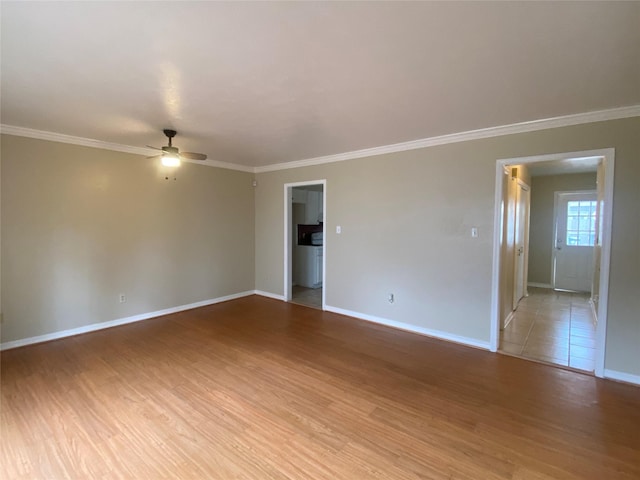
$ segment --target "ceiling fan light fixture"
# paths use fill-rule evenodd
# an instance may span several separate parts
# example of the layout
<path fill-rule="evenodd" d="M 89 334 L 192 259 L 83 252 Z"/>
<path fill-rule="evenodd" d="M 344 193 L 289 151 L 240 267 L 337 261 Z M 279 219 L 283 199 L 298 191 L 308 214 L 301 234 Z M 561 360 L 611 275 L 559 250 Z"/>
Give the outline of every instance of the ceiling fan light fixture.
<path fill-rule="evenodd" d="M 180 166 L 180 159 L 177 155 L 165 152 L 162 156 L 161 161 L 162 165 L 166 166 L 167 167 L 176 167 Z"/>

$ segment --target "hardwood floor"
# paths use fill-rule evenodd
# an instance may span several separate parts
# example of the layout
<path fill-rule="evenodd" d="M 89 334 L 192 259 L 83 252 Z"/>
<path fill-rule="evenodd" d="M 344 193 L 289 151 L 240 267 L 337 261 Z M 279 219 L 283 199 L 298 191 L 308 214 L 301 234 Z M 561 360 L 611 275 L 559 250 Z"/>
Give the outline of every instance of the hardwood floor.
<path fill-rule="evenodd" d="M 1 478 L 58 479 L 67 478 L 364 479 L 639 479 L 640 471 L 640 388 L 506 356 L 444 342 L 325 312 L 254 296 L 164 317 L 2 353 Z"/>

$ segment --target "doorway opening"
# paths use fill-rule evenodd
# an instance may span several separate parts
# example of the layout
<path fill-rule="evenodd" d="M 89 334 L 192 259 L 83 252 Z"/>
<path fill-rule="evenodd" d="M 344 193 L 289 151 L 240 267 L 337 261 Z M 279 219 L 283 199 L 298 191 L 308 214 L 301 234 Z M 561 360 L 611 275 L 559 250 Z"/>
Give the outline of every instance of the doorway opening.
<path fill-rule="evenodd" d="M 613 188 L 614 149 L 498 160 L 496 166 L 495 220 L 493 257 L 491 350 L 594 373 L 600 378 L 604 375 L 611 223 Z"/>
<path fill-rule="evenodd" d="M 285 301 L 324 310 L 325 302 L 326 274 L 325 261 L 326 244 L 325 237 L 326 229 L 324 220 L 326 209 L 326 179 L 315 181 L 284 184 L 285 211 L 285 248 L 284 283 Z"/>

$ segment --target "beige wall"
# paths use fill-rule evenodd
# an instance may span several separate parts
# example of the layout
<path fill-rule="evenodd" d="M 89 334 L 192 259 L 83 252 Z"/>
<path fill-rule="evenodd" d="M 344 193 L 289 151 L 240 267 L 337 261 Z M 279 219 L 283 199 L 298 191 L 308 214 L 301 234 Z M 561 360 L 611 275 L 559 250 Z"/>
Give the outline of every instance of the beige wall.
<path fill-rule="evenodd" d="M 538 176 L 532 177 L 531 188 L 530 231 L 528 281 L 547 285 L 552 285 L 552 263 L 554 220 L 554 200 L 556 191 L 596 190 L 596 172 L 590 173 Z"/>
<path fill-rule="evenodd" d="M 637 210 L 640 203 L 640 118 L 603 122 L 486 139 L 322 165 L 259 174 L 256 192 L 256 269 L 256 289 L 283 295 L 283 183 L 326 178 L 327 272 L 325 282 L 327 305 L 487 342 L 490 336 L 490 313 L 495 163 L 497 159 L 616 147 L 616 161 L 608 334 L 606 368 L 636 375 L 640 375 L 640 294 L 640 265 L 638 260 L 640 221 Z M 471 239 L 470 226 L 479 226 L 480 238 Z M 390 291 L 396 294 L 395 304 L 389 304 L 385 298 Z M 342 235 L 335 234 L 336 225 L 342 225 Z"/>
<path fill-rule="evenodd" d="M 6 342 L 202 301 L 254 289 L 254 207 L 252 174 L 185 163 L 167 182 L 157 161 L 134 155 L 5 135 L 1 144 L 2 179 L 2 291 L 4 320 L 1 342 Z M 118 303 L 119 293 L 126 293 L 127 303 Z"/>

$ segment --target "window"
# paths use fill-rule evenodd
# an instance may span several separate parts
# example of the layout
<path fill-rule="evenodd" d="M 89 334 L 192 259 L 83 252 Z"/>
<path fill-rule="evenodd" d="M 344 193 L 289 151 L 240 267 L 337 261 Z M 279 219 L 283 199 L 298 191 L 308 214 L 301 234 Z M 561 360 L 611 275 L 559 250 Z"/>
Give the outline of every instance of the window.
<path fill-rule="evenodd" d="M 567 204 L 567 231 L 566 246 L 594 246 L 595 242 L 595 235 L 596 205 L 597 201 L 569 201 Z"/>

